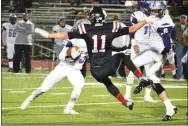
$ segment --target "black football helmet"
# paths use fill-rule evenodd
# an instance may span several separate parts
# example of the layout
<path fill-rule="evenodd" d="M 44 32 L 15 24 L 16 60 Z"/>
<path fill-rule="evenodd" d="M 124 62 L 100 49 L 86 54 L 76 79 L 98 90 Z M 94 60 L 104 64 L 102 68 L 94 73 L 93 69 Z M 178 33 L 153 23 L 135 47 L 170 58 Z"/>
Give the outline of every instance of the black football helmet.
<path fill-rule="evenodd" d="M 103 9 L 102 11 L 102 8 L 98 7 L 95 6 L 90 12 L 89 15 L 89 19 L 91 22 L 91 24 L 104 23 L 106 18 L 106 14 L 105 16 Z"/>
<path fill-rule="evenodd" d="M 17 16 L 14 14 L 10 14 L 9 16 L 9 20 L 11 24 L 15 24 L 17 20 Z"/>

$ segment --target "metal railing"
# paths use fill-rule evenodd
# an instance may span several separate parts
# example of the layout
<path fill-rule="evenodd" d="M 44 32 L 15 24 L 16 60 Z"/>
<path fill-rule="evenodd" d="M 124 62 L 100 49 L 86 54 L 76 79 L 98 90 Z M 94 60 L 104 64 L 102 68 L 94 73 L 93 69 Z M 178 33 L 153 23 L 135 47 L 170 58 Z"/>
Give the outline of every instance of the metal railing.
<path fill-rule="evenodd" d="M 55 50 L 52 50 L 52 49 L 46 47 L 40 44 L 36 44 L 36 43 L 34 43 L 34 46 L 36 46 L 40 48 L 40 56 L 42 58 L 42 56 L 45 56 L 49 58 L 51 57 L 51 54 L 52 54 L 52 57 L 53 57 L 52 60 L 55 60 L 55 54 L 56 53 Z M 32 53 L 32 57 L 36 57 L 36 56 L 34 56 L 34 53 Z M 45 50 L 47 50 L 45 51 Z M 34 48 L 35 49 L 35 48 Z M 34 51 L 33 51 L 34 52 Z M 47 51 L 47 52 L 46 52 Z M 44 52 L 45 52 L 45 53 Z"/>

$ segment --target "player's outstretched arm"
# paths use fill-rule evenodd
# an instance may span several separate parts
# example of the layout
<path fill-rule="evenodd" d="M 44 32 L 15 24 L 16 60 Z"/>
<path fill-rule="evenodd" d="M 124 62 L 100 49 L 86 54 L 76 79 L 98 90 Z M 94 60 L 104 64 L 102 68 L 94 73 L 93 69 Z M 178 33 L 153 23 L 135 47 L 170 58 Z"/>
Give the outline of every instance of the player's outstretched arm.
<path fill-rule="evenodd" d="M 46 38 L 55 38 L 64 39 L 68 39 L 68 35 L 67 32 L 62 32 L 54 33 L 50 33 L 44 30 L 39 28 L 35 28 L 35 33 L 40 34 L 42 36 Z"/>
<path fill-rule="evenodd" d="M 144 20 L 136 24 L 129 27 L 129 33 L 134 33 L 135 32 L 146 24 L 148 23 L 152 23 L 154 21 L 159 19 L 155 16 L 148 16 L 150 17 L 146 18 L 146 20 Z"/>
<path fill-rule="evenodd" d="M 134 33 L 135 32 L 149 22 L 146 21 L 148 20 L 144 20 L 136 24 L 129 27 L 129 33 Z"/>

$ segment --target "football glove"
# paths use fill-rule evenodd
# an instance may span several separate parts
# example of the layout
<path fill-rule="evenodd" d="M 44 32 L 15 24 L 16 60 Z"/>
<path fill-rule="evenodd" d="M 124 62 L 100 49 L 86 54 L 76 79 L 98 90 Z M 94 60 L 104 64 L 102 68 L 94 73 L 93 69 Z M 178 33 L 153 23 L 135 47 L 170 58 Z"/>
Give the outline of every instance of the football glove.
<path fill-rule="evenodd" d="M 159 19 L 159 18 L 153 15 L 151 16 L 150 16 L 146 18 L 146 22 L 151 24 L 155 21 Z"/>

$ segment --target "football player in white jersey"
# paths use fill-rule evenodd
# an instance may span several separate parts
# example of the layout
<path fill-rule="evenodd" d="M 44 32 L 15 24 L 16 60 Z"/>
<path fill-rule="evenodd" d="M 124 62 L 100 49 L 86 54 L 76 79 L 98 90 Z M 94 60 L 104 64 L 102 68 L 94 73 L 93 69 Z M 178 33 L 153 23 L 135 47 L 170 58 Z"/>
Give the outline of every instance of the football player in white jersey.
<path fill-rule="evenodd" d="M 6 48 L 7 53 L 8 63 L 9 68 L 7 72 L 12 72 L 13 68 L 13 60 L 14 50 L 14 46 L 16 38 L 17 33 L 15 29 L 16 29 L 16 24 L 17 16 L 14 14 L 10 14 L 9 18 L 9 22 L 3 23 L 2 27 L 3 31 L 3 45 L 6 45 L 7 49 Z"/>
<path fill-rule="evenodd" d="M 126 52 L 129 52 L 129 49 L 127 49 L 129 45 L 130 39 L 129 35 L 124 35 L 113 39 L 112 44 L 114 46 L 116 47 L 114 48 L 126 48 L 124 49 L 123 50 L 119 52 L 120 51 L 116 52 L 118 51 L 112 51 L 112 55 L 114 55 L 118 53 L 123 53 L 127 55 L 128 53 Z M 122 58 L 122 62 L 121 62 L 117 71 L 118 71 L 119 75 L 123 78 L 124 78 L 126 77 L 125 70 L 124 62 L 126 62 L 125 59 Z M 120 28 L 126 27 L 127 26 L 123 23 L 119 21 L 119 17 L 118 15 L 114 15 L 113 17 L 113 21 L 118 21 L 120 25 Z M 117 76 L 115 72 L 113 76 L 112 74 L 112 77 L 116 77 Z"/>
<path fill-rule="evenodd" d="M 87 55 L 87 49 L 86 44 L 85 42 L 80 40 L 78 42 L 77 39 L 72 39 L 71 42 L 66 40 L 63 42 L 65 42 L 64 45 L 65 45 L 61 52 L 59 56 L 60 62 L 55 68 L 52 72 L 49 73 L 49 74 L 44 80 L 41 86 L 34 91 L 32 93 L 21 105 L 21 109 L 23 110 L 27 108 L 32 101 L 33 101 L 40 95 L 52 88 L 56 83 L 65 78 L 67 78 L 69 81 L 74 87 L 69 101 L 64 110 L 64 114 L 70 114 L 74 115 L 75 114 L 80 114 L 73 109 L 73 108 L 77 100 L 80 95 L 81 91 L 84 86 L 84 78 L 80 71 L 81 68 L 82 70 L 82 65 L 83 65 L 86 59 Z M 76 46 L 80 48 L 77 50 L 73 48 L 72 49 L 71 56 L 67 56 L 67 51 L 71 46 Z"/>
<path fill-rule="evenodd" d="M 52 29 L 53 32 L 60 32 L 67 31 L 67 32 L 71 31 L 72 28 L 73 27 L 67 24 L 66 23 L 65 19 L 61 18 L 58 22 Z M 60 53 L 63 48 L 63 41 L 65 40 L 61 39 L 55 39 L 54 41 L 55 43 L 54 48 L 56 52 L 56 56 L 58 57 Z"/>
<path fill-rule="evenodd" d="M 78 26 L 81 24 L 91 24 L 91 23 L 88 19 L 87 12 L 83 14 L 85 15 L 82 17 L 83 16 L 79 17 L 82 18 L 78 20 L 73 26 L 71 30 L 72 31 L 77 31 L 78 30 Z M 81 68 L 81 72 L 85 79 L 86 75 L 86 71 L 87 67 L 86 69 L 87 65 L 87 60 L 83 65 L 82 70 Z M 81 40 L 79 41 L 84 41 L 86 40 L 80 38 L 76 40 L 78 41 Z"/>
<path fill-rule="evenodd" d="M 143 51 L 148 48 L 149 44 L 149 31 L 151 28 L 151 27 L 148 23 L 141 28 L 135 32 L 136 33 L 130 35 L 131 37 L 131 45 L 132 43 L 131 50 L 131 59 L 132 59 L 139 53 Z M 145 20 L 149 15 L 149 3 L 143 2 L 141 3 L 140 4 L 140 10 L 138 11 L 136 11 L 132 14 L 130 19 L 132 24 L 136 24 L 141 21 Z M 131 99 L 131 89 L 134 82 L 135 77 L 132 71 L 131 73 L 131 70 L 127 77 L 126 87 L 125 98 L 127 99 Z M 144 100 L 145 102 L 149 102 L 156 103 L 157 101 L 152 98 L 150 94 L 151 94 L 151 87 L 146 87 L 145 89 L 145 93 Z M 147 70 L 150 64 L 146 64 L 148 65 L 144 65 L 144 67 L 146 75 L 147 75 Z"/>
<path fill-rule="evenodd" d="M 162 121 L 167 121 L 171 120 L 171 118 L 178 110 L 176 106 L 172 105 L 172 104 L 167 94 L 167 93 L 163 87 L 160 83 L 160 76 L 157 76 L 156 71 L 158 71 L 161 67 L 164 62 L 164 57 L 169 51 L 171 47 L 171 43 L 170 38 L 172 30 L 174 26 L 174 24 L 166 9 L 166 4 L 162 1 L 152 1 L 149 6 L 151 13 L 151 15 L 157 16 L 159 20 L 155 20 L 151 25 L 149 40 L 149 45 L 148 49 L 145 50 L 138 54 L 137 56 L 132 59 L 133 63 L 139 67 L 154 62 L 154 63 L 148 70 L 148 74 L 147 76 L 149 80 L 150 78 L 152 88 L 158 95 L 165 105 L 166 109 L 166 114 L 162 119 Z M 134 91 L 134 95 L 135 94 L 139 93 L 142 89 L 143 85 L 140 83 L 136 88 Z M 143 59 L 145 60 L 140 60 Z"/>

